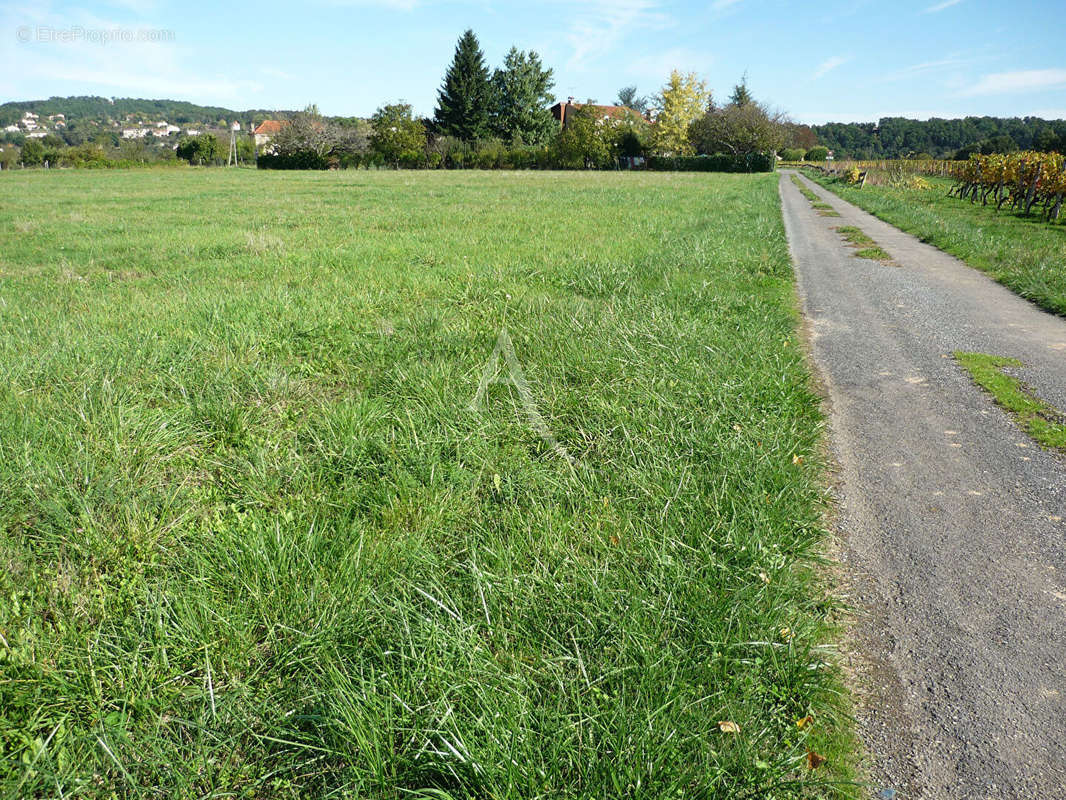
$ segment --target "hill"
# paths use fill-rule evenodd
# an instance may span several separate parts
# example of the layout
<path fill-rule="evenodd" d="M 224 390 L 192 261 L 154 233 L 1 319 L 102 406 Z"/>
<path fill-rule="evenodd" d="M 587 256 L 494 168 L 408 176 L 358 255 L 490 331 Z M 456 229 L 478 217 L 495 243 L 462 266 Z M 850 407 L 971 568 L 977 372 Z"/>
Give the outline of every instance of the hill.
<path fill-rule="evenodd" d="M 964 148 L 979 148 L 983 145 L 986 152 L 999 152 L 1017 150 L 1066 150 L 1066 120 L 1046 120 L 1035 117 L 1016 118 L 980 117 L 971 116 L 959 119 L 941 119 L 915 120 L 897 117 L 882 118 L 876 123 L 830 123 L 812 127 L 820 143 L 836 152 L 837 157 L 868 158 L 899 158 L 925 153 L 937 158 L 950 158 Z"/>

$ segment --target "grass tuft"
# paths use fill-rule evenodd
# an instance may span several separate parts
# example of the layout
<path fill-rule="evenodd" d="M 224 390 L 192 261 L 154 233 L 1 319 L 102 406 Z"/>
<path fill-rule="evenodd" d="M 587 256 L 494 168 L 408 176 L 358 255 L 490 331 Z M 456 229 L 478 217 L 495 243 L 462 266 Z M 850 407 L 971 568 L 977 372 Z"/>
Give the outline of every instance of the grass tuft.
<path fill-rule="evenodd" d="M 874 240 L 864 233 L 860 228 L 853 226 L 839 226 L 834 229 L 843 236 L 848 243 L 857 246 L 869 246 L 875 244 Z"/>
<path fill-rule="evenodd" d="M 966 369 L 977 384 L 991 394 L 996 403 L 1009 412 L 1019 426 L 1034 440 L 1045 447 L 1066 452 L 1066 415 L 1041 399 L 1023 385 L 1021 381 L 1006 373 L 1004 369 L 1023 367 L 1022 362 L 1016 359 L 979 353 L 959 352 L 954 354 L 957 361 Z"/>

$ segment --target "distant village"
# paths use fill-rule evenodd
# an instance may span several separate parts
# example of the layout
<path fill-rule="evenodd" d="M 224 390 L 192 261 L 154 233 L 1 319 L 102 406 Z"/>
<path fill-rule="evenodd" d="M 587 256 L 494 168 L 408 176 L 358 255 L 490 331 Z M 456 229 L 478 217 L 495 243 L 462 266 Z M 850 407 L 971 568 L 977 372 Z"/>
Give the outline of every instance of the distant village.
<path fill-rule="evenodd" d="M 173 136 L 182 135 L 196 136 L 204 131 L 199 127 L 183 127 L 172 124 L 165 120 L 157 121 L 148 121 L 137 119 L 138 115 L 131 114 L 121 121 L 110 120 L 110 126 L 123 140 L 152 139 L 166 139 Z M 35 112 L 26 111 L 18 121 L 3 128 L 4 133 L 23 135 L 27 139 L 42 139 L 50 134 L 61 135 L 61 130 L 67 126 L 65 115 L 61 113 L 49 115 L 43 118 Z M 223 119 L 218 127 L 226 131 L 230 128 Z M 170 142 L 172 149 L 177 147 L 177 142 Z M 234 123 L 236 130 L 240 130 L 240 123 Z"/>

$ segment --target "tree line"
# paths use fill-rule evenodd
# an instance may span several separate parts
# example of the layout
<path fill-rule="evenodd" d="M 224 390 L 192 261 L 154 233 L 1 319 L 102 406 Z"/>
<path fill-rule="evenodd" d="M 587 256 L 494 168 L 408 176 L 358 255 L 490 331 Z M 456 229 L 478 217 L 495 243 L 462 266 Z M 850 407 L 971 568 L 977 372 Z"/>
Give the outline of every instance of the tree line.
<path fill-rule="evenodd" d="M 959 119 L 931 119 L 922 121 L 896 117 L 880 119 L 878 123 L 830 123 L 812 127 L 819 143 L 835 151 L 836 156 L 858 159 L 934 158 L 965 159 L 974 153 L 1007 153 L 1023 150 L 1046 152 L 1063 152 L 1066 148 L 1066 120 L 1050 121 L 1034 117 L 1017 118 L 971 117 Z"/>
<path fill-rule="evenodd" d="M 362 137 L 338 137 L 335 123 L 306 112 L 293 116 L 270 144 L 270 153 L 259 158 L 259 166 L 271 168 L 314 168 L 385 165 L 398 167 L 565 168 L 605 169 L 659 157 L 655 163 L 690 168 L 684 158 L 716 154 L 724 157 L 712 163 L 739 169 L 762 169 L 771 166 L 774 152 L 797 139 L 813 144 L 811 130 L 792 124 L 786 116 L 755 100 L 743 79 L 724 104 L 718 104 L 699 76 L 673 71 L 665 85 L 651 98 L 640 96 L 634 86 L 621 87 L 614 103 L 604 107 L 591 100 L 566 106 L 565 125 L 552 114 L 554 75 L 536 52 L 511 48 L 500 67 L 490 70 L 475 33 L 467 29 L 460 38 L 442 80 L 432 117 L 416 118 L 409 103 L 384 104 L 367 122 Z"/>

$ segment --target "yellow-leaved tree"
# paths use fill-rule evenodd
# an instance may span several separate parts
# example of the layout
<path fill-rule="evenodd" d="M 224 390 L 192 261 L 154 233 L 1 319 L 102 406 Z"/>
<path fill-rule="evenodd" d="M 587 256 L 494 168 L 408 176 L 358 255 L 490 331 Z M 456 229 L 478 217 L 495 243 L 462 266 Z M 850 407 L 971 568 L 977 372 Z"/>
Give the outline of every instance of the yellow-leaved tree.
<path fill-rule="evenodd" d="M 658 154 L 671 156 L 692 155 L 695 151 L 689 139 L 689 126 L 706 111 L 711 95 L 704 82 L 694 73 L 683 74 L 674 69 L 661 92 L 661 108 L 652 131 L 652 148 Z"/>

